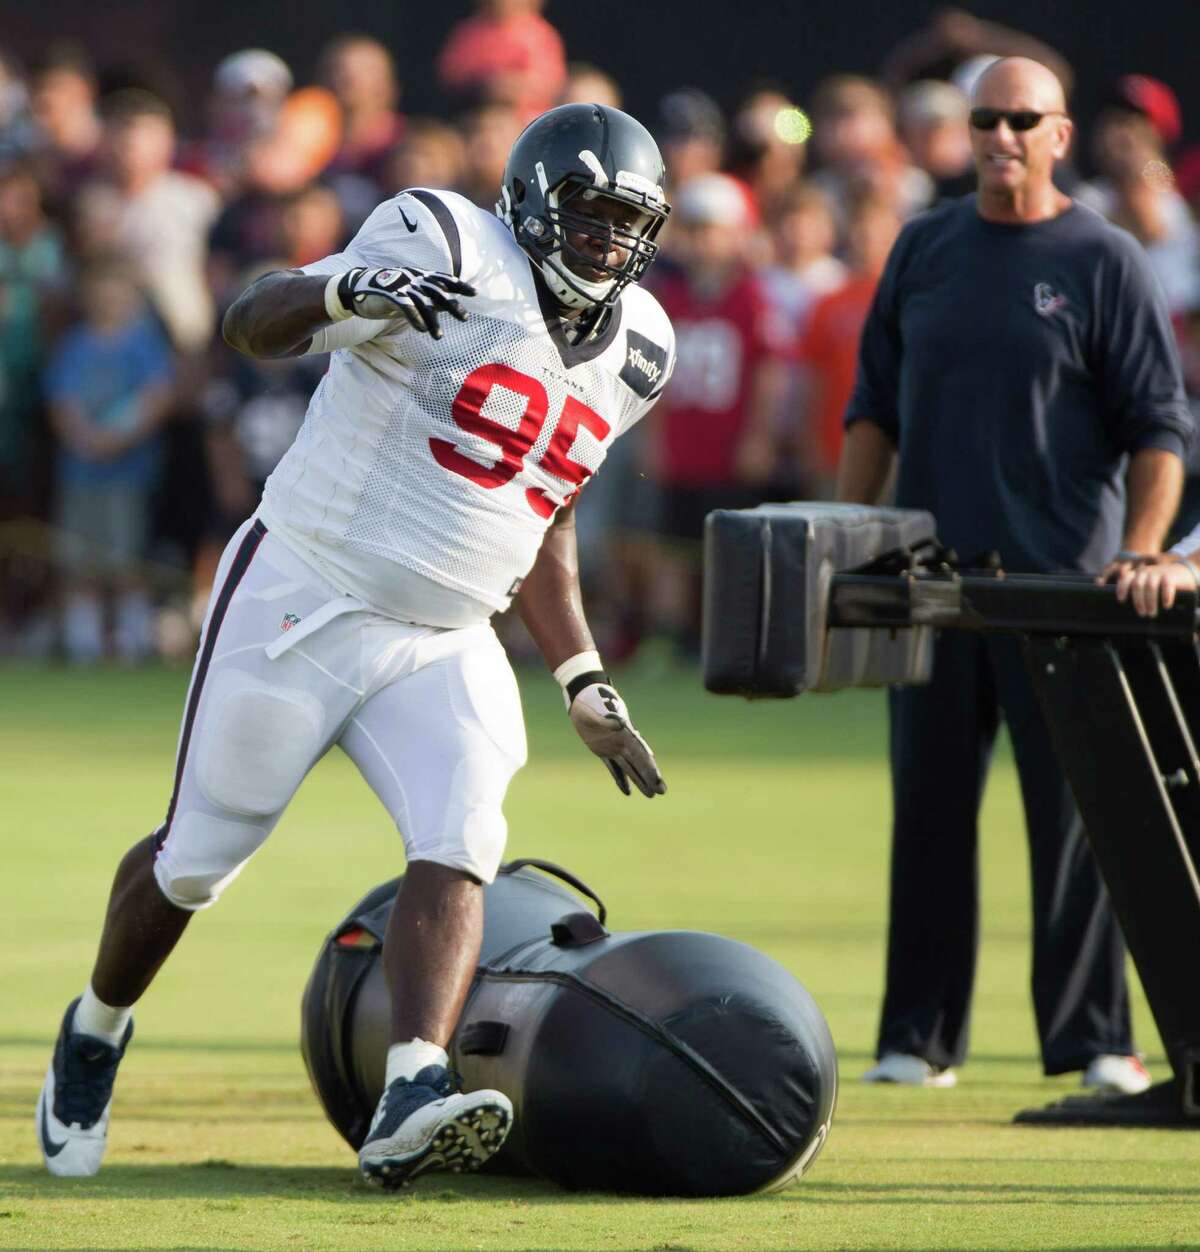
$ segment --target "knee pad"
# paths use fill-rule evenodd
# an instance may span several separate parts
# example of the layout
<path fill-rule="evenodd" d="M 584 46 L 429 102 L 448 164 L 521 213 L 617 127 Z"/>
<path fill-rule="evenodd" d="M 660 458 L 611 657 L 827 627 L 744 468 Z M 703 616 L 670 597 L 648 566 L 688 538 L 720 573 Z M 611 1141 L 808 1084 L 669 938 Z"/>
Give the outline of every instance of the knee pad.
<path fill-rule="evenodd" d="M 212 690 L 205 693 L 205 715 L 197 733 L 196 780 L 205 797 L 217 808 L 253 817 L 269 816 L 281 811 L 321 751 L 324 711 L 319 699 L 305 691 L 272 687 L 244 672 L 226 669 L 215 677 Z"/>
<path fill-rule="evenodd" d="M 481 742 L 478 756 L 460 763 L 441 808 L 439 825 L 433 827 L 433 835 L 404 831 L 407 860 L 429 860 L 470 873 L 484 883 L 493 882 L 503 856 L 508 830 L 502 807 L 506 786 L 514 770 L 510 764 L 494 753 L 492 762 L 487 760 L 486 746 Z"/>
<path fill-rule="evenodd" d="M 210 906 L 267 838 L 269 830 L 265 827 L 230 821 L 196 811 L 191 811 L 176 816 L 169 835 L 154 863 L 154 872 L 159 888 L 171 903 L 182 909 L 194 911 Z"/>
<path fill-rule="evenodd" d="M 461 848 L 456 848 L 445 862 L 470 873 L 487 885 L 494 880 L 502 859 L 507 839 L 507 822 L 498 808 L 488 805 L 469 810 L 463 815 Z"/>

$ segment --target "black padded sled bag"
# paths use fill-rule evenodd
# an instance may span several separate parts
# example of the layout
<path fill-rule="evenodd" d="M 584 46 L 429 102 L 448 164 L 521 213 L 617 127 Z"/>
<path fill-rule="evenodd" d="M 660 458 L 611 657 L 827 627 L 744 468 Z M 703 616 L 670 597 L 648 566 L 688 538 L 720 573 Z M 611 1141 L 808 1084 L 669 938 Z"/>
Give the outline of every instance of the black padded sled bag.
<path fill-rule="evenodd" d="M 485 927 L 480 966 L 450 1051 L 466 1089 L 499 1088 L 514 1102 L 515 1123 L 506 1145 L 486 1168 L 535 1173 L 564 1186 L 640 1194 L 727 1195 L 776 1188 L 799 1176 L 820 1150 L 831 1123 L 836 1093 L 836 1055 L 824 1016 L 803 986 L 782 966 L 749 946 L 710 934 L 677 931 L 608 933 L 602 904 L 597 917 L 561 884 L 533 871 L 536 865 L 596 897 L 574 877 L 547 862 L 519 861 L 506 866 L 485 892 Z M 332 1123 L 353 1147 L 360 1145 L 382 1088 L 390 1016 L 379 947 L 400 879 L 369 893 L 326 940 L 303 997 L 302 1048 L 313 1084 Z"/>
<path fill-rule="evenodd" d="M 845 687 L 928 681 L 932 635 L 928 628 L 828 630 L 826 624 L 830 581 L 834 573 L 846 573 L 889 552 L 906 551 L 935 539 L 934 517 L 925 511 L 807 502 L 765 505 L 749 510 L 717 510 L 707 516 L 705 528 L 702 665 L 704 686 L 713 693 L 763 697 L 793 697 L 807 690 L 832 691 Z"/>

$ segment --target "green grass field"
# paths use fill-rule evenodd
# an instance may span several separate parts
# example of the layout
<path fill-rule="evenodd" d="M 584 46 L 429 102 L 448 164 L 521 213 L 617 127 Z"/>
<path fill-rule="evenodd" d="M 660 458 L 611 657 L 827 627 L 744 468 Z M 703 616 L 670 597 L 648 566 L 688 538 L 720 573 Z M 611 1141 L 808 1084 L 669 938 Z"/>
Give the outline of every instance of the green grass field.
<path fill-rule="evenodd" d="M 873 1045 L 883 968 L 888 809 L 881 696 L 870 691 L 759 706 L 705 695 L 692 675 L 630 672 L 621 684 L 672 788 L 664 800 L 624 799 L 571 733 L 552 681 L 538 673 L 523 678 L 532 759 L 509 793 L 510 853 L 546 856 L 573 868 L 608 900 L 612 929 L 685 927 L 717 931 L 757 945 L 797 973 L 824 1008 L 839 1049 L 843 1083 L 830 1141 L 807 1177 L 778 1196 L 704 1202 L 651 1201 L 565 1192 L 533 1180 L 428 1178 L 395 1197 L 368 1189 L 310 1091 L 297 1045 L 299 996 L 324 934 L 364 890 L 401 869 L 399 839 L 348 761 L 335 752 L 313 773 L 267 847 L 216 908 L 199 918 L 137 1013 L 137 1034 L 118 1081 L 106 1168 L 95 1180 L 57 1180 L 42 1172 L 33 1130 L 34 1103 L 63 1007 L 86 981 L 112 868 L 127 845 L 157 825 L 168 795 L 184 672 L 77 673 L 0 668 L 0 809 L 5 850 L 0 878 L 3 1014 L 0 1020 L 0 1248 L 409 1249 L 456 1248 L 1134 1248 L 1200 1245 L 1200 1135 L 1166 1131 L 1039 1130 L 1012 1126 L 1014 1111 L 1070 1092 L 1074 1080 L 1040 1077 L 1027 987 L 1028 929 L 1027 866 L 1016 787 L 1006 754 L 998 760 L 984 813 L 984 936 L 971 1059 L 954 1091 L 877 1090 L 857 1083 Z M 1167 1076 L 1160 1043 L 1140 994 L 1137 1031 L 1156 1077 Z"/>

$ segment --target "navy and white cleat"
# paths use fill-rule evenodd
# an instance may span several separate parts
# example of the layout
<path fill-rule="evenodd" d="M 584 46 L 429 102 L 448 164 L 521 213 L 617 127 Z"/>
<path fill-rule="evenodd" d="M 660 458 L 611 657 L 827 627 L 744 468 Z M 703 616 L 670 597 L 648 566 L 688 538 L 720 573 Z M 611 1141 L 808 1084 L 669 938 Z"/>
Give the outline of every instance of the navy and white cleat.
<path fill-rule="evenodd" d="M 99 1171 L 104 1154 L 114 1081 L 117 1069 L 134 1030 L 130 1021 L 119 1049 L 97 1037 L 71 1032 L 78 997 L 66 1011 L 37 1107 L 38 1138 L 46 1168 L 55 1175 L 67 1177 L 91 1177 Z"/>
<path fill-rule="evenodd" d="M 461 1094 L 459 1076 L 442 1066 L 426 1066 L 411 1080 L 397 1079 L 384 1091 L 358 1157 L 362 1176 L 391 1190 L 428 1171 L 470 1172 L 476 1170 L 502 1146 L 512 1122 L 512 1105 L 508 1098 L 497 1090 L 482 1090 Z"/>

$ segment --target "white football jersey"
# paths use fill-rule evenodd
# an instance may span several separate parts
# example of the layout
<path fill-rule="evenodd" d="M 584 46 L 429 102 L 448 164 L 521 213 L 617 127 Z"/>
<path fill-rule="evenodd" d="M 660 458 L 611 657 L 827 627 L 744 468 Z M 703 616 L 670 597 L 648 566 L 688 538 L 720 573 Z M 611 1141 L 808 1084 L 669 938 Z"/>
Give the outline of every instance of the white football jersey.
<path fill-rule="evenodd" d="M 461 300 L 470 315 L 464 323 L 442 313 L 442 340 L 412 330 L 404 320 L 347 319 L 318 333 L 309 351 L 331 351 L 330 368 L 311 400 L 302 430 L 266 484 L 260 512 L 269 528 L 351 595 L 400 619 L 453 627 L 507 607 L 532 565 L 555 512 L 598 470 L 611 443 L 649 410 L 665 386 L 674 364 L 674 335 L 665 313 L 652 295 L 632 285 L 623 292 L 601 335 L 574 347 L 524 253 L 501 221 L 455 193 L 413 189 L 379 205 L 344 252 L 304 267 L 310 275 L 334 274 L 353 267 L 409 267 L 457 274 L 478 292 Z"/>

